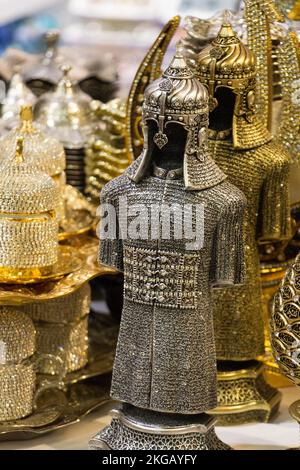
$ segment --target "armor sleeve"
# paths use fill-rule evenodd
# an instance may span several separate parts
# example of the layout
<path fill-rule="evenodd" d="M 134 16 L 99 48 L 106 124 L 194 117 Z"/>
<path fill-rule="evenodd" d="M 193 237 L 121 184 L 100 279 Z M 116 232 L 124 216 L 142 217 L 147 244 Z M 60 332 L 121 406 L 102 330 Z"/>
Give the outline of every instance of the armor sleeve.
<path fill-rule="evenodd" d="M 120 235 L 119 216 L 118 204 L 114 198 L 110 196 L 109 191 L 104 187 L 101 192 L 100 199 L 100 203 L 102 210 L 99 235 L 100 241 L 99 257 L 98 262 L 115 268 L 118 270 L 123 272 L 123 241 Z"/>
<path fill-rule="evenodd" d="M 222 211 L 221 216 L 217 224 L 214 235 L 213 244 L 213 251 L 211 265 L 211 283 L 213 287 L 222 287 L 222 286 L 239 284 L 243 283 L 244 277 L 244 216 L 246 201 L 243 195 L 232 202 Z"/>
<path fill-rule="evenodd" d="M 289 193 L 289 162 L 287 159 L 280 164 L 274 166 L 267 176 L 263 184 L 261 197 L 260 212 L 258 219 L 258 240 L 277 240 L 290 238 L 291 234 L 290 206 Z"/>

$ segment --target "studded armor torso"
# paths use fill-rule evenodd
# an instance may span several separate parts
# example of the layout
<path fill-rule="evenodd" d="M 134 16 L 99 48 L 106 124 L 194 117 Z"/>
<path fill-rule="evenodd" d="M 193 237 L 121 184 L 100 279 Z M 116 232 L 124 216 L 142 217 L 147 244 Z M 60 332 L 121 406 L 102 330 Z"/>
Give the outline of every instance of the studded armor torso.
<path fill-rule="evenodd" d="M 175 203 L 183 209 L 184 204 L 202 205 L 204 209 L 204 239 L 202 248 L 189 250 L 185 238 L 175 239 L 174 235 L 178 220 L 171 218 L 170 239 L 134 239 L 129 237 L 123 240 L 120 233 L 116 240 L 103 239 L 100 245 L 100 261 L 124 271 L 124 304 L 114 368 L 111 394 L 113 398 L 130 403 L 138 407 L 166 412 L 185 413 L 200 413 L 216 406 L 216 363 L 211 302 L 211 286 L 220 283 L 240 283 L 243 276 L 243 238 L 241 229 L 245 202 L 243 194 L 228 182 L 224 181 L 210 188 L 200 191 L 189 191 L 185 189 L 183 178 L 180 172 L 155 169 L 138 184 L 129 179 L 130 174 L 140 162 L 136 161 L 124 174 L 106 185 L 101 194 L 101 204 L 109 203 L 117 208 L 119 196 L 126 196 L 128 208 L 137 203 L 143 204 L 150 210 L 153 205 L 170 205 Z M 125 213 L 118 213 L 119 222 L 124 222 Z"/>

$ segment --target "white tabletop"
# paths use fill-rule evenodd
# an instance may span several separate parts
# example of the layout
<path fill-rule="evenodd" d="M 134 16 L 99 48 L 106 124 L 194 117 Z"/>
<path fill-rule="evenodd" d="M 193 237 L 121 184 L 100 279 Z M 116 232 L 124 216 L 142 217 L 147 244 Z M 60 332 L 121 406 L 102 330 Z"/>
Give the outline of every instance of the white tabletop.
<path fill-rule="evenodd" d="M 222 440 L 230 445 L 235 449 L 254 450 L 281 450 L 300 445 L 299 438 L 299 428 L 297 423 L 292 420 L 288 413 L 288 408 L 290 404 L 300 398 L 299 390 L 295 387 L 282 389 L 283 399 L 281 406 L 280 413 L 272 423 L 265 424 L 263 423 L 229 427 L 216 427 L 217 433 Z M 89 415 L 79 423 L 66 428 L 29 441 L 18 441 L 4 442 L 0 443 L 0 450 L 84 450 L 88 448 L 89 438 L 110 422 L 109 413 L 109 404 L 100 410 Z"/>

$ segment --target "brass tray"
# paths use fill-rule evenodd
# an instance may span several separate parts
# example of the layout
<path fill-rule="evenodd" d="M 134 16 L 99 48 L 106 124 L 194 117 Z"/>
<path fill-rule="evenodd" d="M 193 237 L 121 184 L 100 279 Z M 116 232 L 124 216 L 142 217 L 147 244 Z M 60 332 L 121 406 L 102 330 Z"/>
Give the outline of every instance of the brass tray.
<path fill-rule="evenodd" d="M 31 279 L 23 280 L 17 277 L 12 277 L 12 276 L 8 278 L 0 276 L 0 283 L 3 284 L 24 285 L 41 283 L 46 281 L 57 280 L 71 273 L 77 272 L 83 263 L 83 259 L 77 254 L 77 250 L 70 246 L 59 246 L 58 261 L 53 267 L 51 272 L 47 274 L 36 277 L 32 277 Z M 3 288 L 6 290 L 6 287 Z"/>
<path fill-rule="evenodd" d="M 47 300 L 60 297 L 71 293 L 82 286 L 86 282 L 97 276 L 114 275 L 118 273 L 115 269 L 105 266 L 99 266 L 97 260 L 99 241 L 96 237 L 81 236 L 70 240 L 61 246 L 71 248 L 74 257 L 80 259 L 81 264 L 80 268 L 58 280 L 49 281 L 30 285 L 0 284 L 0 305 L 21 305 L 30 302 Z"/>
<path fill-rule="evenodd" d="M 109 390 L 110 392 L 110 376 L 108 375 L 74 384 L 70 384 L 65 391 L 54 389 L 45 391 L 38 400 L 37 406 L 33 414 L 28 417 L 9 422 L 0 423 L 0 441 L 19 440 L 31 439 L 42 435 L 71 425 L 78 422 L 88 414 L 110 401 Z"/>
<path fill-rule="evenodd" d="M 75 188 L 67 184 L 64 189 L 65 213 L 65 218 L 60 222 L 59 239 L 61 241 L 84 234 L 88 233 L 90 230 L 95 229 L 97 223 L 96 208 Z"/>
<path fill-rule="evenodd" d="M 109 320 L 105 321 L 105 316 L 96 313 L 96 316 L 92 318 L 89 327 L 89 343 L 88 362 L 86 366 L 76 371 L 68 373 L 64 379 L 64 384 L 72 384 L 97 376 L 106 374 L 112 371 L 114 360 L 119 328 L 119 325 L 112 324 Z"/>

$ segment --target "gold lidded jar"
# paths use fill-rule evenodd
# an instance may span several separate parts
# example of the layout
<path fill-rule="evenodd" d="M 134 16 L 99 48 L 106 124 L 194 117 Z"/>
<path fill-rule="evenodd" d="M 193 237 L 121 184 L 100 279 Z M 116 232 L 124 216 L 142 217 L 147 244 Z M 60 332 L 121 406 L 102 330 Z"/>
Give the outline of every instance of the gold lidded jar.
<path fill-rule="evenodd" d="M 32 320 L 36 329 L 36 347 L 37 355 L 41 358 L 46 357 L 50 354 L 56 357 L 60 357 L 63 362 L 64 372 L 69 373 L 80 369 L 86 365 L 88 361 L 88 317 L 90 309 L 91 297 L 91 289 L 89 283 L 85 283 L 73 292 L 67 295 L 45 301 L 38 301 L 26 304 L 16 308 L 22 313 L 28 315 Z M 59 375 L 61 366 L 54 361 L 42 360 L 39 363 L 39 371 L 44 374 Z M 15 307 L 7 307 L 10 309 L 15 309 Z"/>
<path fill-rule="evenodd" d="M 36 375 L 33 357 L 35 352 L 35 340 L 36 332 L 32 320 L 24 313 L 1 307 L 0 314 L 0 422 L 5 421 L 18 419 L 31 414 L 33 410 L 36 387 Z"/>
<path fill-rule="evenodd" d="M 51 177 L 38 169 L 24 159 L 24 137 L 17 137 L 15 154 L 11 160 L 5 160 L 0 167 L 1 174 L 0 189 L 0 281 L 5 282 L 28 282 L 33 278 L 37 279 L 51 273 L 55 264 L 58 260 L 58 221 L 56 211 L 59 197 L 57 186 Z"/>
<path fill-rule="evenodd" d="M 36 167 L 37 170 L 44 172 L 51 176 L 57 185 L 59 193 L 59 198 L 58 205 L 56 209 L 59 221 L 64 218 L 64 209 L 63 192 L 65 184 L 65 175 L 66 159 L 64 149 L 61 143 L 51 136 L 43 132 L 33 124 L 33 112 L 31 106 L 22 106 L 20 112 L 20 125 L 4 135 L 0 139 L 0 158 L 4 161 L 8 161 L 12 160 L 15 152 L 15 143 L 18 137 L 23 137 L 23 152 L 26 163 Z"/>

